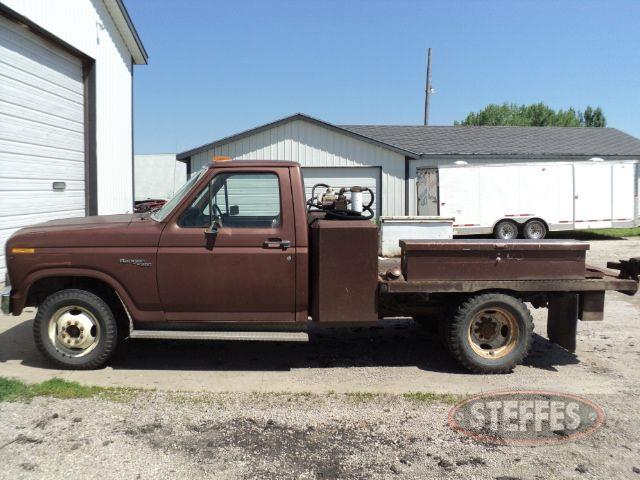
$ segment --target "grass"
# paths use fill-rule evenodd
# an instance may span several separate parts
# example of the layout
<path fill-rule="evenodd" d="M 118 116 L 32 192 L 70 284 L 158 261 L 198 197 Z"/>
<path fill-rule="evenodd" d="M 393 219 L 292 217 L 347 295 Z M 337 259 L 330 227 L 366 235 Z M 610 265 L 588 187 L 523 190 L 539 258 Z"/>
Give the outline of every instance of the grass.
<path fill-rule="evenodd" d="M 587 240 L 610 239 L 618 239 L 628 237 L 640 236 L 640 227 L 633 227 L 629 228 L 619 228 L 597 229 L 582 230 L 561 232 L 552 232 L 549 234 L 549 238 L 556 238 L 579 239 Z"/>
<path fill-rule="evenodd" d="M 104 387 L 84 385 L 76 382 L 55 378 L 38 383 L 29 384 L 19 380 L 0 376 L 0 402 L 19 401 L 28 401 L 37 397 L 48 397 L 64 399 L 91 398 L 95 397 L 118 401 L 126 401 L 144 390 L 140 389 L 117 387 Z M 449 394 L 443 394 L 428 392 L 409 392 L 402 395 L 406 400 L 428 404 L 438 403 L 453 404 L 457 403 L 465 398 L 464 396 Z M 299 398 L 303 399 L 322 398 L 323 394 L 316 394 L 306 391 L 301 392 L 283 393 L 255 392 L 251 395 L 259 396 L 278 396 L 287 397 L 289 400 Z M 378 393 L 363 391 L 344 393 L 345 398 L 353 402 L 360 403 L 372 401 L 384 395 Z M 209 402 L 217 395 L 204 393 L 199 397 L 188 396 L 183 392 L 174 392 L 174 400 L 204 401 Z M 336 392 L 331 391 L 326 394 L 331 397 L 338 396 Z"/>
<path fill-rule="evenodd" d="M 447 394 L 443 394 L 428 392 L 408 392 L 403 394 L 403 397 L 408 400 L 418 402 L 430 404 L 435 403 L 455 404 L 463 400 L 465 397 L 461 395 Z"/>
<path fill-rule="evenodd" d="M 83 385 L 77 382 L 68 381 L 57 378 L 50 379 L 40 383 L 28 384 L 19 380 L 4 377 L 0 377 L 0 402 L 5 401 L 28 401 L 36 397 L 51 397 L 61 399 L 85 398 L 98 397 L 113 400 L 125 400 L 140 392 L 140 389 L 107 387 L 91 386 Z"/>
<path fill-rule="evenodd" d="M 379 394 L 371 392 L 366 392 L 362 391 L 360 392 L 349 392 L 345 394 L 348 399 L 357 402 L 363 402 L 370 401 L 378 397 Z"/>

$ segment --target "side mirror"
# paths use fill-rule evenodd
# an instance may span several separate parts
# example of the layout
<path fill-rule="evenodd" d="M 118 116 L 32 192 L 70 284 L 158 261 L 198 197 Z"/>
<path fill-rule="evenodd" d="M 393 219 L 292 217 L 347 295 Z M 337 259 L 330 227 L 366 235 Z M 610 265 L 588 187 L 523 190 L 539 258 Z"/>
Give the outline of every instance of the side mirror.
<path fill-rule="evenodd" d="M 231 205 L 229 208 L 229 214 L 230 216 L 234 216 L 239 215 L 240 212 L 239 207 L 238 205 Z"/>

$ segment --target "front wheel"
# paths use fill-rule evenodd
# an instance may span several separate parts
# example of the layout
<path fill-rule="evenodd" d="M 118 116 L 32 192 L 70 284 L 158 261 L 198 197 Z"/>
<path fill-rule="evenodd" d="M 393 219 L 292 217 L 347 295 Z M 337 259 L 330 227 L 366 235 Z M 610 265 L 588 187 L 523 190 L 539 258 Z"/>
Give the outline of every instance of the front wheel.
<path fill-rule="evenodd" d="M 36 345 L 45 357 L 61 367 L 73 369 L 94 369 L 103 366 L 115 351 L 118 335 L 116 321 L 108 305 L 98 296 L 88 291 L 76 289 L 69 289 L 50 294 L 38 308 L 38 312 L 34 320 L 33 334 Z"/>
<path fill-rule="evenodd" d="M 497 294 L 482 294 L 468 299 L 461 304 L 446 325 L 445 337 L 452 355 L 466 368 L 474 372 L 487 374 L 508 373 L 528 355 L 533 339 L 533 319 L 528 309 L 522 301 L 509 295 Z"/>

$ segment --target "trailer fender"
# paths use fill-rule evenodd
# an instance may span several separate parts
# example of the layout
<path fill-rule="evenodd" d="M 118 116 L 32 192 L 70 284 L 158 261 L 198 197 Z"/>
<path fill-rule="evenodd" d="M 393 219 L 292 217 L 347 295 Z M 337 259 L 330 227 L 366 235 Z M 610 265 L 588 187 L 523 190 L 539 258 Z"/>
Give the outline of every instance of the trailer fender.
<path fill-rule="evenodd" d="M 548 309 L 547 332 L 549 341 L 558 345 L 571 352 L 575 352 L 576 348 L 576 337 L 579 306 L 579 294 L 575 293 L 554 293 L 548 295 Z"/>

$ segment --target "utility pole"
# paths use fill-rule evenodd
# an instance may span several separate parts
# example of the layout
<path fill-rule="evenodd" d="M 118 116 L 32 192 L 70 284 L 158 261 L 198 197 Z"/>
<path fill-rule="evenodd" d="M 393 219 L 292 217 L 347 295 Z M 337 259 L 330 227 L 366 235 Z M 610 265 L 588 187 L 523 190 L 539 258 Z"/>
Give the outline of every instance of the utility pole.
<path fill-rule="evenodd" d="M 424 125 L 427 126 L 429 118 L 429 107 L 430 97 L 433 91 L 431 83 L 431 48 L 428 48 L 427 61 L 426 83 L 425 88 L 425 94 L 424 117 Z"/>

